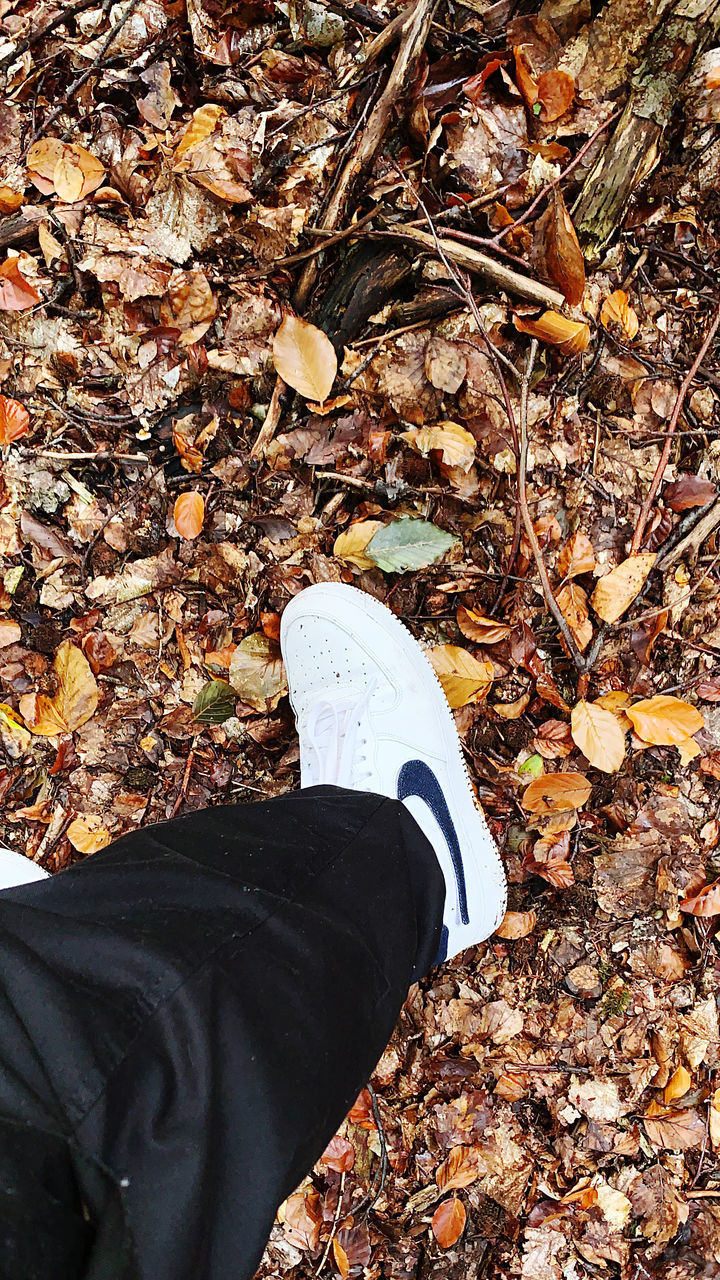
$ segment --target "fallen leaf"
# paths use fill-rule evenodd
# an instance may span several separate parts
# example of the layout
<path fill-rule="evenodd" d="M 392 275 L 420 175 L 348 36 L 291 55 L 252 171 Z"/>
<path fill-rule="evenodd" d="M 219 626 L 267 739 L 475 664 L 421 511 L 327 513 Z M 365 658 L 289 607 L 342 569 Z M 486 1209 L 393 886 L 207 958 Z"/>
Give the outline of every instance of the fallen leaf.
<path fill-rule="evenodd" d="M 40 295 L 32 284 L 21 274 L 18 257 L 8 257 L 0 266 L 0 310 L 13 311 L 25 310 L 35 305 L 42 300 Z"/>
<path fill-rule="evenodd" d="M 305 1194 L 302 1190 L 293 1193 L 279 1208 L 278 1216 L 282 1222 L 284 1232 L 290 1243 L 299 1248 L 314 1252 L 318 1246 L 323 1218 L 321 1199 L 319 1193 L 315 1189 Z"/>
<path fill-rule="evenodd" d="M 592 789 L 591 784 L 583 774 L 569 773 L 549 773 L 533 780 L 524 791 L 521 802 L 525 811 L 540 815 L 552 814 L 581 807 L 588 800 Z"/>
<path fill-rule="evenodd" d="M 435 388 L 453 396 L 458 391 L 467 374 L 467 359 L 457 345 L 439 336 L 433 336 L 429 341 L 425 350 L 425 372 L 428 379 Z"/>
<path fill-rule="evenodd" d="M 429 427 L 413 428 L 400 434 L 422 457 L 436 451 L 440 454 L 442 462 L 449 467 L 458 467 L 463 471 L 468 471 L 475 459 L 476 441 L 472 434 L 459 424 L 451 421 L 444 421 Z"/>
<path fill-rule="evenodd" d="M 334 1171 L 341 1173 L 346 1172 L 352 1169 L 355 1161 L 355 1150 L 351 1142 L 346 1138 L 340 1135 L 335 1135 L 329 1142 L 320 1158 L 323 1164 Z"/>
<path fill-rule="evenodd" d="M 328 397 L 337 373 L 337 357 L 331 341 L 322 330 L 295 316 L 286 315 L 273 338 L 273 359 L 276 370 L 286 383 L 308 399 L 323 402 Z"/>
<path fill-rule="evenodd" d="M 497 702 L 493 704 L 493 710 L 502 718 L 508 720 L 512 720 L 520 718 L 530 703 L 531 695 L 529 692 L 525 692 L 511 702 Z"/>
<path fill-rule="evenodd" d="M 685 1095 L 691 1087 L 692 1079 L 690 1074 L 684 1066 L 680 1065 L 674 1072 L 663 1091 L 663 1101 L 665 1105 L 668 1105 L 676 1099 Z"/>
<path fill-rule="evenodd" d="M 574 883 L 574 872 L 568 861 L 570 837 L 568 829 L 560 832 L 550 832 L 538 839 L 523 861 L 523 869 L 538 875 L 557 888 L 568 888 Z"/>
<path fill-rule="evenodd" d="M 565 578 L 572 578 L 591 571 L 595 568 L 596 560 L 593 546 L 588 537 L 578 530 L 568 541 L 558 554 L 558 572 Z"/>
<path fill-rule="evenodd" d="M 432 1218 L 432 1231 L 441 1248 L 448 1249 L 456 1243 L 462 1234 L 466 1221 L 466 1211 L 462 1202 L 457 1197 L 453 1197 L 439 1205 Z"/>
<path fill-rule="evenodd" d="M 601 706 L 581 700 L 574 707 L 571 714 L 571 730 L 574 741 L 592 765 L 604 772 L 610 773 L 619 770 L 625 757 L 625 736 L 616 716 Z"/>
<path fill-rule="evenodd" d="M 204 499 L 198 491 L 190 490 L 180 494 L 174 503 L 173 516 L 175 526 L 179 535 L 188 540 L 196 538 L 201 532 L 204 520 L 205 510 Z"/>
<path fill-rule="evenodd" d="M 103 165 L 94 155 L 85 148 L 77 144 L 66 144 L 53 169 L 53 186 L 60 199 L 69 203 L 73 203 L 84 198 L 102 185 L 105 172 Z"/>
<path fill-rule="evenodd" d="M 692 738 L 688 738 L 677 744 L 679 753 L 679 763 L 684 767 L 701 754 L 701 749 L 698 743 Z"/>
<path fill-rule="evenodd" d="M 545 759 L 563 758 L 573 750 L 573 743 L 570 726 L 566 722 L 555 719 L 549 719 L 541 725 L 533 741 L 534 749 Z"/>
<path fill-rule="evenodd" d="M 548 276 L 563 293 L 569 305 L 576 306 L 582 301 L 585 285 L 585 275 L 584 260 L 573 224 L 559 188 L 555 187 L 550 194 L 546 209 L 536 224 L 536 243 L 541 264 Z"/>
<path fill-rule="evenodd" d="M 656 560 L 656 553 L 645 553 L 630 557 L 612 570 L 598 581 L 590 602 L 595 611 L 602 620 L 609 623 L 617 621 L 627 609 L 638 594 L 649 574 Z"/>
<path fill-rule="evenodd" d="M 459 605 L 456 616 L 456 621 L 461 632 L 469 639 L 477 643 L 492 645 L 500 642 L 508 637 L 512 629 L 510 625 L 485 616 L 472 609 L 468 609 Z"/>
<path fill-rule="evenodd" d="M 69 825 L 66 834 L 71 844 L 78 852 L 89 855 L 97 852 L 108 845 L 112 841 L 111 833 L 105 825 L 101 815 L 89 813 L 85 813 L 74 819 Z"/>
<path fill-rule="evenodd" d="M 550 69 L 540 75 L 537 81 L 537 101 L 541 103 L 540 120 L 544 123 L 554 122 L 564 115 L 571 105 L 575 95 L 575 82 L 570 74 L 560 69 Z"/>
<path fill-rule="evenodd" d="M 533 931 L 537 922 L 536 911 L 519 912 L 508 911 L 495 932 L 497 936 L 507 940 L 516 940 L 525 937 Z"/>
<path fill-rule="evenodd" d="M 351 1123 L 369 1131 L 377 1128 L 372 1102 L 372 1096 L 366 1087 L 360 1093 L 348 1114 L 348 1119 Z"/>
<path fill-rule="evenodd" d="M 466 650 L 461 647 L 452 645 L 438 645 L 427 651 L 427 655 L 439 679 L 451 708 L 455 709 L 480 700 L 487 694 L 492 682 L 494 671 L 492 663 L 478 660 Z"/>
<path fill-rule="evenodd" d="M 30 421 L 30 416 L 26 408 L 16 400 L 0 394 L 0 445 L 7 445 L 27 433 Z"/>
<path fill-rule="evenodd" d="M 600 313 L 600 322 L 607 328 L 614 324 L 619 326 L 627 339 L 631 340 L 638 334 L 639 324 L 637 314 L 630 304 L 627 293 L 621 289 L 612 292 L 603 303 Z"/>
<path fill-rule="evenodd" d="M 709 1112 L 709 1132 L 713 1148 L 716 1153 L 720 1152 L 720 1088 L 717 1088 L 712 1095 Z"/>
<path fill-rule="evenodd" d="M 402 516 L 386 525 L 367 543 L 366 554 L 383 572 L 399 573 L 424 568 L 440 559 L 458 540 L 452 535 L 429 522 L 411 517 Z"/>
<path fill-rule="evenodd" d="M 336 538 L 333 549 L 333 555 L 347 563 L 353 564 L 360 570 L 367 570 L 375 567 L 375 562 L 365 554 L 367 545 L 379 530 L 384 527 L 383 522 L 375 520 L 355 521 Z"/>
<path fill-rule="evenodd" d="M 612 1187 L 602 1179 L 598 1179 L 593 1186 L 596 1196 L 596 1201 L 604 1217 L 614 1230 L 622 1231 L 628 1223 L 632 1207 L 631 1202 L 623 1193 Z"/>
<path fill-rule="evenodd" d="M 194 718 L 197 723 L 213 725 L 222 724 L 235 714 L 235 708 L 236 698 L 232 688 L 227 681 L 220 679 L 213 679 L 203 686 L 195 698 L 192 709 Z M 211 655 L 206 653 L 206 661 L 210 660 Z"/>
<path fill-rule="evenodd" d="M 91 718 L 97 707 L 99 699 L 98 687 L 87 659 L 81 650 L 65 639 L 58 648 L 53 664 L 53 672 L 57 685 L 57 691 L 52 698 L 43 694 L 25 694 L 20 703 L 20 709 L 28 728 L 34 733 L 41 736 L 55 736 L 59 734 L 72 732 Z"/>
<path fill-rule="evenodd" d="M 651 1102 L 642 1120 L 649 1139 L 659 1147 L 669 1150 L 682 1151 L 701 1146 L 706 1137 L 706 1124 L 695 1108 L 678 1111 L 667 1110 L 656 1102 Z"/>
<path fill-rule="evenodd" d="M 590 339 L 590 329 L 586 323 L 572 320 L 554 311 L 547 311 L 534 321 L 518 316 L 513 317 L 515 328 L 521 332 L 558 347 L 567 355 L 581 354 L 587 347 Z"/>
<path fill-rule="evenodd" d="M 669 610 L 661 610 L 649 618 L 642 620 L 637 627 L 632 628 L 630 639 L 632 649 L 643 665 L 649 666 L 651 653 L 656 640 L 666 627 L 669 615 Z"/>
<path fill-rule="evenodd" d="M 347 1280 L 350 1274 L 350 1266 L 348 1257 L 346 1252 L 335 1235 L 332 1241 L 333 1256 L 339 1273 L 343 1280 Z"/>
<path fill-rule="evenodd" d="M 673 511 L 678 512 L 706 505 L 714 500 L 717 495 L 716 486 L 707 478 L 689 473 L 681 474 L 674 482 L 667 485 L 663 492 L 663 498 L 665 505 Z"/>
<path fill-rule="evenodd" d="M 176 162 L 194 148 L 198 146 L 214 133 L 219 122 L 226 113 L 224 108 L 216 104 L 205 104 L 194 111 L 190 122 L 182 134 L 175 149 L 175 158 Z"/>
<path fill-rule="evenodd" d="M 266 712 L 275 708 L 281 697 L 287 693 L 287 680 L 279 646 L 260 631 L 244 637 L 234 651 L 229 670 L 229 682 L 243 701 L 258 711 Z"/>
<path fill-rule="evenodd" d="M 436 1180 L 439 1190 L 449 1190 L 460 1189 L 469 1185 L 476 1181 L 479 1175 L 478 1156 L 476 1149 L 469 1146 L 459 1145 L 452 1148 L 448 1156 L 438 1167 L 436 1171 Z"/>
<path fill-rule="evenodd" d="M 9 619 L 4 618 L 0 618 L 0 649 L 19 642 L 22 634 L 20 626 L 15 622 Z"/>
<path fill-rule="evenodd" d="M 626 713 L 628 707 L 631 703 L 631 698 L 629 694 L 623 691 L 615 690 L 596 699 L 594 704 L 610 711 L 617 719 L 624 732 L 632 729 L 632 724 Z"/>
<path fill-rule="evenodd" d="M 677 745 L 690 737 L 704 726 L 704 720 L 697 708 L 679 698 L 669 695 L 658 694 L 649 699 L 644 699 L 626 708 L 626 712 L 637 734 L 643 741 L 652 745 Z"/>
<path fill-rule="evenodd" d="M 679 906 L 681 910 L 698 917 L 705 918 L 720 915 L 720 881 L 704 887 L 695 895 L 680 902 Z"/>
<path fill-rule="evenodd" d="M 587 593 L 578 583 L 570 581 L 556 593 L 556 601 L 580 650 L 584 651 L 592 639 L 593 629 L 589 616 Z"/>

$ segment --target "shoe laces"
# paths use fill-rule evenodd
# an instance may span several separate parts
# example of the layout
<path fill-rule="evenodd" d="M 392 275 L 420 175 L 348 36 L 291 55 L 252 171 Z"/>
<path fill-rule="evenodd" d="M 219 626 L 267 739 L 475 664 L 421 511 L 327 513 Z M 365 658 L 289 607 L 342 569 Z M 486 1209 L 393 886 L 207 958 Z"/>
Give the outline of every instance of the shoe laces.
<path fill-rule="evenodd" d="M 361 695 L 354 694 L 342 697 L 318 699 L 309 710 L 304 725 L 300 727 L 300 750 L 303 769 L 303 786 L 332 785 L 359 790 L 367 789 L 367 785 L 373 776 L 371 757 L 372 739 L 368 716 L 369 703 L 378 681 L 373 680 Z"/>

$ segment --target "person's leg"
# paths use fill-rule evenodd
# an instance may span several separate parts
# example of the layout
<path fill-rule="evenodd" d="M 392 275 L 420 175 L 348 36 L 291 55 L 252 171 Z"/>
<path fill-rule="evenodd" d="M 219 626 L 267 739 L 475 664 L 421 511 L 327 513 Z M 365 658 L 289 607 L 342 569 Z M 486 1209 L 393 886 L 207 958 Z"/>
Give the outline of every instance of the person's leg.
<path fill-rule="evenodd" d="M 0 1112 L 65 1133 L 78 1150 L 112 1172 L 120 1192 L 142 1280 L 245 1280 L 257 1266 L 278 1205 L 317 1159 L 368 1077 L 387 1042 L 411 981 L 427 972 L 437 951 L 442 924 L 445 883 L 433 850 L 402 804 L 376 795 L 320 786 L 249 806 L 212 809 L 135 833 L 50 881 L 0 893 L 3 980 L 0 989 Z"/>

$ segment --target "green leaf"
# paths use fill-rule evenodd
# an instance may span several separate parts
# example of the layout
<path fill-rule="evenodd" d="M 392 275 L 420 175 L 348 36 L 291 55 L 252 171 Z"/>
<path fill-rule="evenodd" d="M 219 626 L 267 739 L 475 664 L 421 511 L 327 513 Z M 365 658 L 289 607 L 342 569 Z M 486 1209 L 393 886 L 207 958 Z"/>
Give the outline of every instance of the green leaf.
<path fill-rule="evenodd" d="M 230 685 L 225 680 L 215 679 L 206 683 L 196 696 L 193 705 L 193 717 L 199 723 L 209 725 L 220 725 L 235 714 L 236 697 Z"/>
<path fill-rule="evenodd" d="M 384 572 L 397 573 L 424 568 L 438 561 L 459 539 L 425 520 L 403 516 L 389 524 L 372 537 L 365 550 L 365 554 Z"/>
<path fill-rule="evenodd" d="M 528 773 L 535 777 L 540 776 L 543 771 L 544 763 L 542 755 L 536 753 L 530 756 L 524 763 L 519 766 L 518 772 L 522 774 Z"/>

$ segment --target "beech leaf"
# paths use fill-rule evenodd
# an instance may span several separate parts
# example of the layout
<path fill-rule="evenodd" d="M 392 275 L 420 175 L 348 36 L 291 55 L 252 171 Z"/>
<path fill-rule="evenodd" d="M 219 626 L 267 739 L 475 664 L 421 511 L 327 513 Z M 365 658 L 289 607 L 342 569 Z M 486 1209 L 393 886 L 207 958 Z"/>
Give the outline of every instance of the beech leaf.
<path fill-rule="evenodd" d="M 456 616 L 457 624 L 462 633 L 469 639 L 481 644 L 492 645 L 500 642 L 508 637 L 512 629 L 510 625 L 485 616 L 474 610 L 459 605 Z"/>
<path fill-rule="evenodd" d="M 337 371 L 337 358 L 334 347 L 325 333 L 314 325 L 294 316 L 286 315 L 273 340 L 273 359 L 276 370 L 286 383 L 308 399 L 322 403 L 329 396 Z"/>
<path fill-rule="evenodd" d="M 418 452 L 424 456 L 436 451 L 440 453 L 442 462 L 449 467 L 458 467 L 465 472 L 469 470 L 475 458 L 476 442 L 472 434 L 459 424 L 451 421 L 444 421 L 429 427 L 415 428 L 401 433 L 402 437 Z"/>
<path fill-rule="evenodd" d="M 715 485 L 707 478 L 687 473 L 681 475 L 673 482 L 665 487 L 663 494 L 665 505 L 675 512 L 679 512 L 708 504 L 718 495 Z"/>
<path fill-rule="evenodd" d="M 525 937 L 533 931 L 537 922 L 536 911 L 519 912 L 508 911 L 495 932 L 497 936 L 506 940 L 517 940 Z"/>
<path fill-rule="evenodd" d="M 436 1182 L 440 1190 L 446 1190 L 459 1189 L 470 1185 L 479 1178 L 478 1154 L 474 1147 L 459 1145 L 452 1148 L 448 1156 L 440 1165 L 436 1171 Z"/>
<path fill-rule="evenodd" d="M 480 700 L 486 695 L 492 682 L 494 671 L 492 663 L 485 661 L 480 661 L 462 647 L 451 645 L 439 645 L 429 650 L 427 654 L 439 679 L 451 708 L 455 709 Z"/>
<path fill-rule="evenodd" d="M 457 1197 L 453 1197 L 440 1204 L 432 1217 L 432 1231 L 439 1245 L 445 1249 L 452 1247 L 458 1240 L 462 1234 L 466 1221 L 466 1211 L 462 1202 Z"/>
<path fill-rule="evenodd" d="M 592 789 L 591 784 L 584 775 L 573 772 L 565 773 L 548 773 L 533 780 L 525 790 L 521 803 L 526 811 L 539 815 L 552 814 L 581 807 L 588 800 Z"/>
<path fill-rule="evenodd" d="M 8 257 L 0 266 L 0 310 L 13 311 L 25 310 L 35 305 L 42 300 L 40 295 L 35 288 L 22 274 L 17 257 Z"/>
<path fill-rule="evenodd" d="M 7 445 L 27 433 L 30 421 L 30 415 L 26 408 L 16 400 L 0 394 L 0 445 Z"/>
<path fill-rule="evenodd" d="M 609 623 L 617 621 L 627 609 L 640 591 L 656 560 L 656 553 L 645 553 L 630 557 L 599 580 L 590 601 L 595 611 L 602 620 Z"/>
<path fill-rule="evenodd" d="M 649 699 L 642 700 L 625 709 L 636 733 L 643 741 L 652 745 L 678 745 L 685 741 L 704 726 L 704 718 L 697 708 L 681 699 L 671 695 L 658 694 Z"/>
<path fill-rule="evenodd" d="M 704 886 L 697 894 L 680 902 L 680 909 L 688 913 L 702 918 L 720 915 L 720 882 Z"/>
<path fill-rule="evenodd" d="M 232 657 L 228 674 L 231 685 L 243 701 L 258 711 L 266 712 L 275 708 L 283 695 L 287 693 L 287 680 L 278 644 L 259 631 L 243 638 L 236 647 Z"/>
<path fill-rule="evenodd" d="M 69 825 L 66 834 L 73 848 L 84 854 L 93 854 L 105 847 L 112 841 L 111 833 L 105 825 L 101 815 L 90 813 L 85 813 L 75 818 Z"/>
<path fill-rule="evenodd" d="M 550 344 L 558 346 L 565 354 L 572 355 L 581 353 L 587 348 L 590 338 L 590 329 L 586 323 L 572 320 L 554 311 L 547 311 L 536 320 L 515 316 L 514 323 L 517 330 Z"/>
<path fill-rule="evenodd" d="M 180 493 L 174 504 L 173 515 L 175 526 L 179 535 L 188 540 L 192 540 L 200 534 L 203 525 L 205 510 L 204 500 L 201 494 L 193 490 Z"/>
<path fill-rule="evenodd" d="M 593 766 L 607 773 L 615 772 L 619 769 L 625 756 L 625 735 L 616 716 L 611 711 L 592 703 L 581 700 L 573 709 L 571 716 L 571 729 L 573 740 Z"/>
<path fill-rule="evenodd" d="M 582 299 L 585 286 L 585 270 L 583 256 L 571 218 L 567 210 L 561 193 L 557 187 L 550 194 L 547 207 L 536 226 L 536 242 L 541 260 L 549 277 L 562 291 L 568 303 L 572 306 L 578 305 Z"/>
<path fill-rule="evenodd" d="M 579 530 L 572 536 L 561 550 L 558 556 L 558 571 L 565 578 L 572 578 L 593 571 L 596 562 L 594 549 L 588 537 Z"/>
<path fill-rule="evenodd" d="M 440 559 L 458 541 L 455 537 L 431 523 L 408 516 L 403 516 L 386 525 L 371 539 L 366 548 L 367 557 L 383 571 L 398 573 L 424 568 Z"/>
<path fill-rule="evenodd" d="M 346 562 L 354 565 L 361 570 L 367 570 L 375 567 L 375 562 L 366 555 L 366 549 L 371 539 L 384 527 L 383 522 L 375 520 L 367 520 L 354 522 L 336 538 L 333 549 L 334 556 Z"/>
<path fill-rule="evenodd" d="M 627 293 L 621 289 L 612 292 L 603 303 L 600 313 L 600 322 L 608 329 L 613 323 L 619 326 L 628 340 L 632 340 L 636 336 L 639 329 L 639 321 L 636 313 L 630 304 Z"/>
<path fill-rule="evenodd" d="M 99 699 L 98 687 L 88 661 L 82 651 L 66 639 L 60 645 L 54 658 L 53 669 L 58 691 L 51 697 L 44 694 L 24 695 L 20 702 L 20 709 L 28 728 L 35 734 L 41 736 L 53 736 L 74 731 L 91 718 L 97 707 Z"/>
<path fill-rule="evenodd" d="M 192 706 L 193 716 L 197 723 L 213 725 L 221 724 L 234 715 L 235 711 L 236 698 L 232 688 L 225 680 L 215 679 L 206 683 L 196 696 Z"/>

